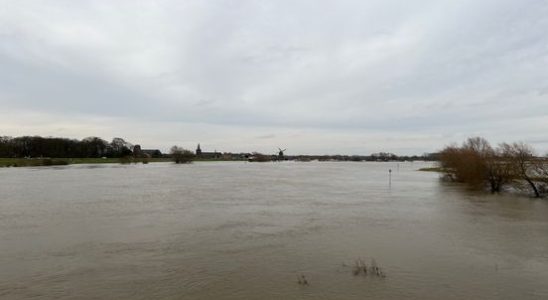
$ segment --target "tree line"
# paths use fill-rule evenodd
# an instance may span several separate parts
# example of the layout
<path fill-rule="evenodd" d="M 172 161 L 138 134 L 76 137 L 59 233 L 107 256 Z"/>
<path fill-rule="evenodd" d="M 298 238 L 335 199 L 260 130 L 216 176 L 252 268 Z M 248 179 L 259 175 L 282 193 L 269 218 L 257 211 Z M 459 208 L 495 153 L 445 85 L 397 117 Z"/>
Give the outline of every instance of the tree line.
<path fill-rule="evenodd" d="M 65 158 L 98 158 L 103 157 L 116 158 L 128 156 L 132 154 L 133 145 L 121 138 L 113 138 L 110 143 L 98 137 L 89 137 L 81 140 L 64 138 L 52 137 L 28 136 L 14 137 L 0 136 L 0 157 L 13 158 L 36 157 Z"/>
<path fill-rule="evenodd" d="M 483 189 L 487 187 L 492 193 L 497 193 L 508 187 L 529 191 L 536 197 L 540 197 L 548 193 L 548 159 L 544 157 L 538 157 L 532 147 L 524 143 L 503 143 L 493 148 L 486 139 L 479 137 L 468 138 L 462 145 L 451 145 L 446 147 L 440 152 L 439 159 L 440 166 L 449 180 L 463 183 L 473 189 Z"/>

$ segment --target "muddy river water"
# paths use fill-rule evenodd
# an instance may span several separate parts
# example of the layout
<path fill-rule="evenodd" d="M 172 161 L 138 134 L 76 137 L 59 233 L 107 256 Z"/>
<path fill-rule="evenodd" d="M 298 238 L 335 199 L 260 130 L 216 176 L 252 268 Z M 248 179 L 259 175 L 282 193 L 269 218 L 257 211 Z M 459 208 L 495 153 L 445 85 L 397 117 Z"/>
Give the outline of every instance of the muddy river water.
<path fill-rule="evenodd" d="M 548 299 L 548 201 L 516 196 L 470 193 L 458 186 L 439 182 L 437 173 L 416 171 L 427 163 L 289 162 L 278 163 L 198 162 L 190 165 L 159 163 L 144 165 L 80 165 L 57 167 L 0 169 L 0 299 L 465 299 Z M 353 275 L 353 265 L 358 258 L 369 264 L 374 259 L 387 276 Z M 307 277 L 308 285 L 297 284 L 300 275 Z M 393 174 L 389 185 L 389 168 Z"/>

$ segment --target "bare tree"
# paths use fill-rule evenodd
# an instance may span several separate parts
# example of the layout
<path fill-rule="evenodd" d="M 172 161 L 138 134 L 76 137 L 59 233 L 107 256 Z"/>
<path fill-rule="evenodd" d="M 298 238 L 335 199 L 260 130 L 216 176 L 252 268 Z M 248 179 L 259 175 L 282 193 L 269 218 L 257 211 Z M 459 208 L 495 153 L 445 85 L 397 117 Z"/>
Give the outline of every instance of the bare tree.
<path fill-rule="evenodd" d="M 539 157 L 534 160 L 532 165 L 533 171 L 537 185 L 540 194 L 547 194 L 548 192 L 548 158 L 544 157 Z"/>
<path fill-rule="evenodd" d="M 547 192 L 548 184 L 548 159 L 536 157 L 532 147 L 523 143 L 501 144 L 495 149 L 490 146 L 486 139 L 477 137 L 467 139 L 461 146 L 453 145 L 447 147 L 440 152 L 440 165 L 450 180 L 464 183 L 473 188 L 484 188 L 487 184 L 493 193 L 501 191 L 505 185 L 512 185 L 521 189 L 530 189 L 536 198 Z"/>
<path fill-rule="evenodd" d="M 194 158 L 194 153 L 191 151 L 175 145 L 171 147 L 170 152 L 171 155 L 175 163 L 179 164 L 180 163 L 191 163 Z"/>
<path fill-rule="evenodd" d="M 440 160 L 441 167 L 446 171 L 447 177 L 455 181 L 465 183 L 470 187 L 476 189 L 484 188 L 487 183 L 492 193 L 499 192 L 502 190 L 503 186 L 511 181 L 511 169 L 505 162 L 500 159 L 500 153 L 491 147 L 487 140 L 480 137 L 468 138 L 461 146 L 452 145 L 447 147 L 441 151 Z"/>
<path fill-rule="evenodd" d="M 523 143 L 516 143 L 510 144 L 504 143 L 500 145 L 502 156 L 507 164 L 510 166 L 514 176 L 517 180 L 516 185 L 519 185 L 523 180 L 530 187 L 536 197 L 541 197 L 538 185 L 534 178 L 539 176 L 537 172 L 542 169 L 537 169 L 537 165 L 534 153 L 534 151 L 531 146 Z"/>

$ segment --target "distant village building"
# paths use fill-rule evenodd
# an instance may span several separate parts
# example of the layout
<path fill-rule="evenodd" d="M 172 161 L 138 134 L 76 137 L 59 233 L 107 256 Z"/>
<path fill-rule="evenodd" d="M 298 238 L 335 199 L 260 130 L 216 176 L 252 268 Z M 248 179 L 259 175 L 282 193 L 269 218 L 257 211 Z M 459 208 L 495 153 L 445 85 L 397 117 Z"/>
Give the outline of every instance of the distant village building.
<path fill-rule="evenodd" d="M 133 156 L 136 157 L 148 157 L 157 158 L 162 157 L 162 154 L 160 150 L 156 149 L 141 149 L 141 146 L 139 145 L 135 145 L 133 148 Z"/>
<path fill-rule="evenodd" d="M 222 154 L 222 153 L 216 151 L 212 152 L 205 152 L 201 150 L 200 144 L 198 144 L 195 152 L 198 159 L 221 159 L 223 155 Z"/>

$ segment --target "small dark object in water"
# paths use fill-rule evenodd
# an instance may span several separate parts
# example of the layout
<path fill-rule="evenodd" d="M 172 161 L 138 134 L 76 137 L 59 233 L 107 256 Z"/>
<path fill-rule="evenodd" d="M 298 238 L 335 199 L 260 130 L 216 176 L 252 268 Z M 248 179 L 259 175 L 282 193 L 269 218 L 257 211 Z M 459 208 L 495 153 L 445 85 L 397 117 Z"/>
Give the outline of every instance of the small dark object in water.
<path fill-rule="evenodd" d="M 301 274 L 300 278 L 298 275 L 298 284 L 301 285 L 308 285 L 308 282 L 304 275 Z"/>
<path fill-rule="evenodd" d="M 353 275 L 355 276 L 359 275 L 360 271 L 361 273 L 361 268 L 360 261 L 358 260 L 356 260 L 354 269 L 353 270 Z"/>
<path fill-rule="evenodd" d="M 355 261 L 355 264 L 352 270 L 353 275 L 356 276 L 363 272 L 363 276 L 367 276 L 369 271 L 372 277 L 373 276 L 384 278 L 387 276 L 377 264 L 377 263 L 374 258 L 371 260 L 371 264 L 369 267 L 364 263 L 362 259 L 359 259 Z"/>

